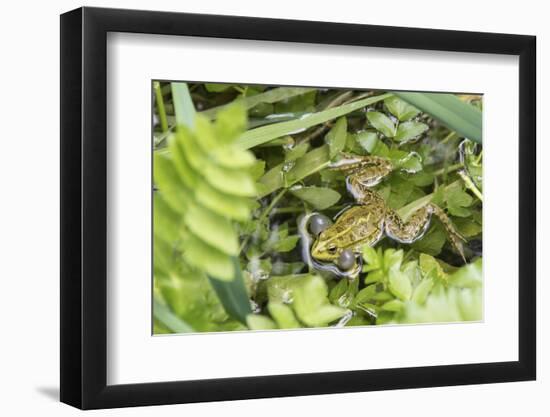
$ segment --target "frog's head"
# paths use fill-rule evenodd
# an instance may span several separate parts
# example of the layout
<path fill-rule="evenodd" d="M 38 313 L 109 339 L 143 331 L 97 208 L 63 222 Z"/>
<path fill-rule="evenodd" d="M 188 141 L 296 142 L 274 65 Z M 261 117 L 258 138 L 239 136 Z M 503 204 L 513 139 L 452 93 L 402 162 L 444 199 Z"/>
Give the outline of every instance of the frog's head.
<path fill-rule="evenodd" d="M 313 244 L 311 250 L 311 255 L 315 260 L 327 262 L 330 261 L 335 262 L 339 258 L 341 253 L 343 249 L 341 245 L 336 242 L 330 227 L 328 229 L 322 232 L 317 239 Z"/>

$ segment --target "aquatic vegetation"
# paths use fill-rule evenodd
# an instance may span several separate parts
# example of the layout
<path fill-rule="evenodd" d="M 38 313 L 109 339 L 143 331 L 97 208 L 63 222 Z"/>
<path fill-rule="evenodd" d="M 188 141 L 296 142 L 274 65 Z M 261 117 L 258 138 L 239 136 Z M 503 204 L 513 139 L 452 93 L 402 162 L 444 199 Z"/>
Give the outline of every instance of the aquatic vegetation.
<path fill-rule="evenodd" d="M 154 83 L 154 315 L 155 333 L 168 333 L 283 329 L 480 320 L 482 316 L 482 191 L 481 97 L 434 94 L 199 83 Z"/>

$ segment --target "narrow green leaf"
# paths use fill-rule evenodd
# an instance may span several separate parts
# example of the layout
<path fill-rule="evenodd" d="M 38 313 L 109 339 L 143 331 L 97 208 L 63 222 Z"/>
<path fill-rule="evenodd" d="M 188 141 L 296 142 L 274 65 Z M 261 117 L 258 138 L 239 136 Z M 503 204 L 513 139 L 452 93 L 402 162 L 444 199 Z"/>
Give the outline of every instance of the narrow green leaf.
<path fill-rule="evenodd" d="M 243 105 L 247 110 L 252 108 L 261 103 L 267 103 L 271 104 L 283 100 L 300 95 L 316 90 L 312 88 L 304 88 L 282 87 L 280 88 L 275 88 L 265 92 L 251 96 L 240 98 L 236 100 Z M 220 111 L 231 105 L 232 103 L 220 106 L 209 109 L 200 113 L 211 119 L 216 118 Z"/>
<path fill-rule="evenodd" d="M 347 135 L 347 119 L 344 117 L 340 117 L 330 131 L 325 137 L 325 142 L 329 145 L 331 158 L 339 154 L 344 148 L 346 143 Z"/>
<path fill-rule="evenodd" d="M 399 92 L 394 92 L 394 94 L 414 106 L 429 114 L 449 128 L 464 137 L 482 144 L 482 114 L 479 109 L 469 104 L 462 101 L 453 94 L 435 93 Z"/>
<path fill-rule="evenodd" d="M 164 305 L 154 298 L 153 301 L 153 315 L 155 319 L 165 326 L 174 333 L 187 333 L 194 332 L 194 329 L 188 324 L 177 316 L 170 310 L 168 306 Z"/>
<path fill-rule="evenodd" d="M 173 101 L 177 124 L 186 126 L 192 129 L 194 124 L 195 114 L 195 109 L 189 91 L 187 84 L 182 82 L 172 82 L 171 85 Z"/>
<path fill-rule="evenodd" d="M 161 126 L 162 132 L 166 132 L 168 129 L 168 123 L 164 103 L 164 97 L 163 97 L 159 81 L 153 82 L 153 86 L 155 94 L 155 99 L 157 111 L 159 117 L 159 121 Z"/>
<path fill-rule="evenodd" d="M 209 276 L 210 282 L 228 315 L 245 324 L 247 323 L 247 316 L 252 313 L 250 302 L 246 289 L 240 266 L 237 257 L 233 257 L 230 261 L 233 267 L 232 280 L 228 282 L 221 281 L 215 278 Z"/>
<path fill-rule="evenodd" d="M 237 140 L 236 145 L 242 149 L 248 149 L 265 143 L 270 141 L 311 127 L 345 115 L 391 96 L 389 93 L 367 98 L 309 115 L 300 119 L 291 121 L 278 123 L 253 129 L 246 132 Z"/>

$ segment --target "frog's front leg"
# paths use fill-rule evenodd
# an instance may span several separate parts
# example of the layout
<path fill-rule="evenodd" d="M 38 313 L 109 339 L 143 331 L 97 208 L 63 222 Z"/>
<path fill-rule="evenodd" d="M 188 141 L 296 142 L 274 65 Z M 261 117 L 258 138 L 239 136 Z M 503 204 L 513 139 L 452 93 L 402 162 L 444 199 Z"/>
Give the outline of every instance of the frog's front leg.
<path fill-rule="evenodd" d="M 462 243 L 465 239 L 461 236 L 452 224 L 448 216 L 441 208 L 434 204 L 429 204 L 414 212 L 406 222 L 393 210 L 387 209 L 385 225 L 386 235 L 394 240 L 403 243 L 410 244 L 423 237 L 429 226 L 432 214 L 436 215 L 443 225 L 449 237 L 451 244 L 454 249 L 462 258 L 466 262 Z"/>
<path fill-rule="evenodd" d="M 349 191 L 358 202 L 365 203 L 371 201 L 376 196 L 368 189 L 380 183 L 382 179 L 391 173 L 393 169 L 392 163 L 387 159 L 376 156 L 361 156 L 346 154 L 342 154 L 341 158 L 330 165 L 330 169 L 343 172 L 347 176 L 346 181 Z"/>

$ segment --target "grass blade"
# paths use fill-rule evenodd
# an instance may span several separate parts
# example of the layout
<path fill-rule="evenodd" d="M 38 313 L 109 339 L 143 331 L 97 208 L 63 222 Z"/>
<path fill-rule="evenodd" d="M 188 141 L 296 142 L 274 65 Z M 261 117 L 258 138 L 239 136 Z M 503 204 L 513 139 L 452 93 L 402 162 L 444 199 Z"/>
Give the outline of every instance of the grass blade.
<path fill-rule="evenodd" d="M 246 319 L 247 315 L 252 313 L 249 299 L 242 275 L 241 269 L 238 262 L 238 258 L 233 257 L 235 276 L 233 280 L 228 282 L 209 277 L 210 282 L 228 315 L 236 319 L 246 325 Z"/>
<path fill-rule="evenodd" d="M 194 123 L 195 113 L 196 113 L 191 96 L 190 95 L 188 87 L 186 83 L 178 82 L 171 83 L 172 95 L 177 125 L 184 125 L 192 129 Z"/>
<path fill-rule="evenodd" d="M 473 106 L 460 100 L 459 98 L 452 94 L 434 93 L 400 92 L 393 92 L 395 95 L 421 110 L 429 114 L 434 118 L 438 120 L 450 129 L 455 131 L 460 135 L 481 144 L 482 142 L 482 114 L 480 110 Z"/>
<path fill-rule="evenodd" d="M 240 137 L 236 143 L 241 149 L 249 149 L 286 135 L 294 133 L 331 120 L 342 116 L 392 96 L 390 93 L 367 98 L 316 113 L 310 115 L 301 119 L 278 123 L 253 129 L 246 132 Z"/>
<path fill-rule="evenodd" d="M 237 99 L 244 105 L 247 110 L 252 108 L 261 103 L 273 103 L 296 96 L 304 94 L 316 90 L 312 88 L 280 87 L 252 96 Z M 232 102 L 225 105 L 219 106 L 206 110 L 200 113 L 211 119 L 215 119 L 218 112 L 234 102 Z"/>
<path fill-rule="evenodd" d="M 154 88 L 157 108 L 158 112 L 159 120 L 161 126 L 162 132 L 166 132 L 168 129 L 168 124 L 167 117 L 165 109 L 164 100 L 161 89 L 160 83 L 155 81 L 153 84 Z"/>

